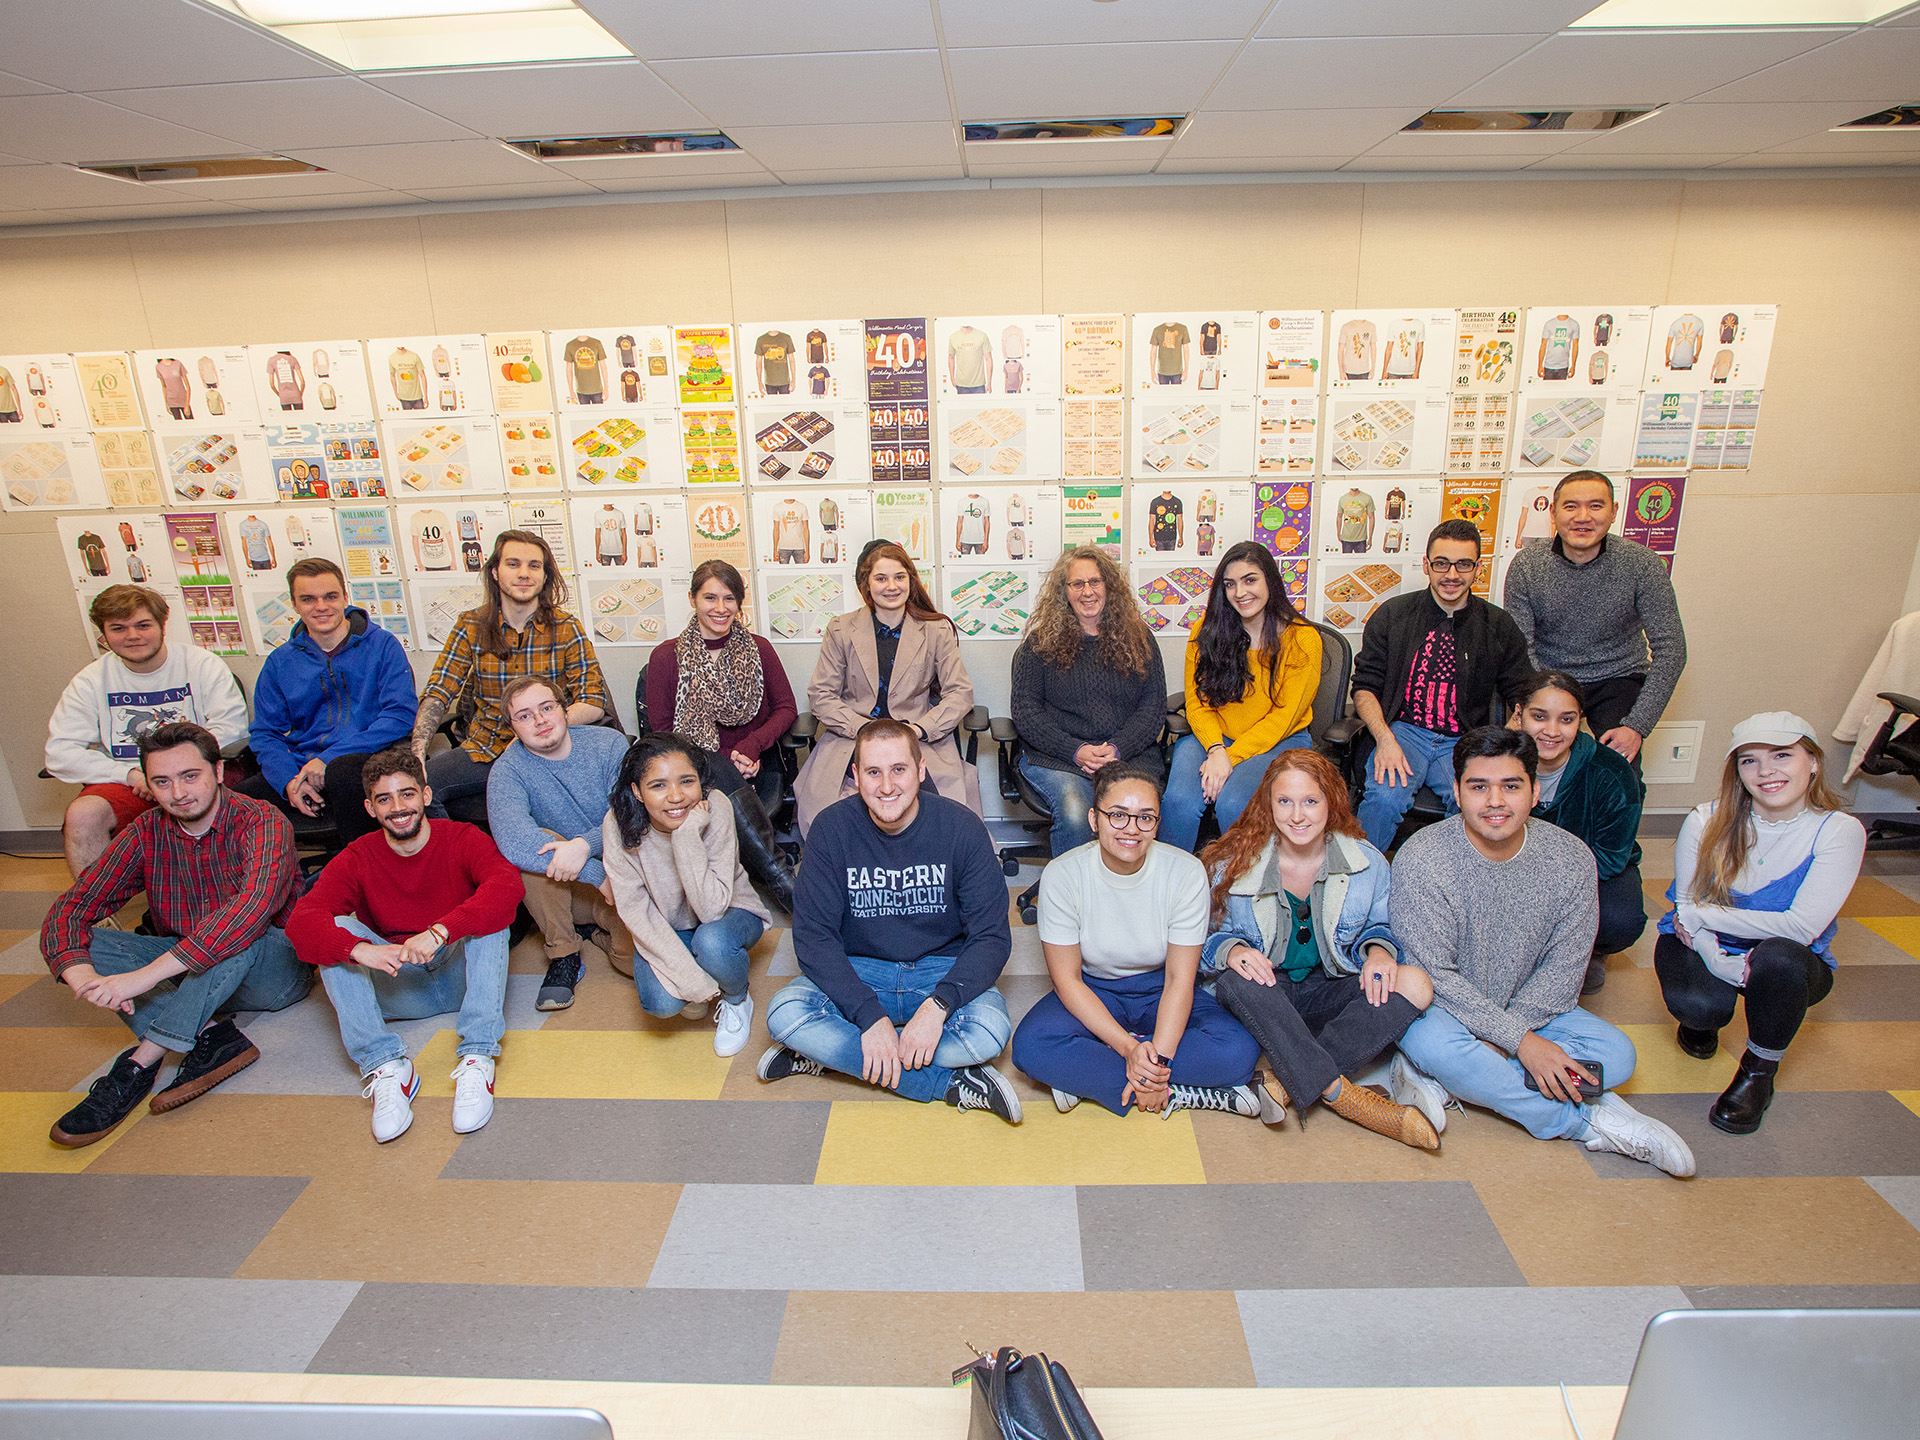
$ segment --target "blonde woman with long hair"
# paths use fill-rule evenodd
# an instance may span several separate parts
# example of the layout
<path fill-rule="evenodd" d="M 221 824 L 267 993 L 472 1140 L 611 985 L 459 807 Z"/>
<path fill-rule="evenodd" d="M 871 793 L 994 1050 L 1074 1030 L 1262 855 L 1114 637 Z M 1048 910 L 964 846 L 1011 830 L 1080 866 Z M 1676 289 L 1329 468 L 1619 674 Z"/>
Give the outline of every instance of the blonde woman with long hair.
<path fill-rule="evenodd" d="M 1842 805 L 1824 778 L 1824 754 L 1806 720 L 1787 711 L 1750 716 L 1734 728 L 1717 800 L 1698 805 L 1683 822 L 1675 848 L 1675 878 L 1666 895 L 1676 908 L 1660 920 L 1654 962 L 1667 1006 L 1679 1022 L 1678 1043 L 1693 1058 L 1710 1059 L 1741 995 L 1745 997 L 1748 1039 L 1736 1076 L 1708 1113 L 1714 1127 L 1737 1136 L 1756 1132 L 1772 1099 L 1776 1072 L 1807 1011 L 1831 992 L 1838 913 L 1853 888 L 1865 852 L 1866 830 Z"/>

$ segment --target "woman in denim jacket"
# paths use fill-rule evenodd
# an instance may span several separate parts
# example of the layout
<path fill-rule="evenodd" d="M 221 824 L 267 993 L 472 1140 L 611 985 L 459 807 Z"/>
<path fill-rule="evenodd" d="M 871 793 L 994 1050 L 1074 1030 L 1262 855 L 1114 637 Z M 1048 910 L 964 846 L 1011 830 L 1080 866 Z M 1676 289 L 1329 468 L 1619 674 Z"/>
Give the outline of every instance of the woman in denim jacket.
<path fill-rule="evenodd" d="M 1202 854 L 1212 883 L 1213 932 L 1202 947 L 1201 970 L 1216 972 L 1215 998 L 1255 1037 L 1275 1073 L 1259 1077 L 1273 1101 L 1311 1106 L 1316 1098 L 1357 1124 L 1420 1149 L 1439 1149 L 1436 1128 L 1417 1108 L 1394 1103 L 1348 1079 L 1393 1045 L 1432 1000 L 1432 983 L 1419 967 L 1399 964 L 1387 922 L 1390 872 L 1386 858 L 1365 839 L 1336 768 L 1312 750 L 1295 749 L 1273 759 L 1257 797 L 1231 829 Z"/>

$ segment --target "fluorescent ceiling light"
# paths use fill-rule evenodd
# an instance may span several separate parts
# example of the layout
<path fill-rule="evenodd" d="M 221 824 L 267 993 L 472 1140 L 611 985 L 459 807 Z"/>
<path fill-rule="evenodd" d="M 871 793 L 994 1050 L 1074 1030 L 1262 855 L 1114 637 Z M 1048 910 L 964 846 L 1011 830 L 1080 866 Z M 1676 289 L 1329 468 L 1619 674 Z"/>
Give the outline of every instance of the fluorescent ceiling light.
<path fill-rule="evenodd" d="M 1869 132 L 1920 127 L 1920 106 L 1896 106 L 1829 129 L 1830 133 L 1853 132 Z"/>
<path fill-rule="evenodd" d="M 1605 132 L 1623 128 L 1655 112 L 1659 106 L 1628 109 L 1540 110 L 1528 111 L 1500 110 L 1433 110 L 1404 126 L 1403 133 L 1480 134 L 1493 135 L 1547 131 L 1578 132 Z"/>
<path fill-rule="evenodd" d="M 1104 140 L 1166 139 L 1173 135 L 1184 116 L 967 122 L 963 126 L 965 143 Z"/>
<path fill-rule="evenodd" d="M 245 156 L 210 159 L 103 163 L 82 165 L 77 168 L 119 179 L 145 184 L 212 181 L 316 173 L 322 173 L 322 167 L 280 156 Z"/>
<path fill-rule="evenodd" d="M 570 0 L 211 0 L 215 4 L 354 71 L 441 69 L 632 56 L 632 52 Z"/>
<path fill-rule="evenodd" d="M 1865 24 L 1912 4 L 1912 0 L 1609 0 L 1571 24 L 1569 28 L 1637 29 L 1644 28 L 1672 29 Z"/>
<path fill-rule="evenodd" d="M 605 137 L 575 137 L 513 140 L 505 143 L 535 159 L 570 162 L 732 151 L 740 149 L 729 137 L 718 131 L 705 131 Z"/>

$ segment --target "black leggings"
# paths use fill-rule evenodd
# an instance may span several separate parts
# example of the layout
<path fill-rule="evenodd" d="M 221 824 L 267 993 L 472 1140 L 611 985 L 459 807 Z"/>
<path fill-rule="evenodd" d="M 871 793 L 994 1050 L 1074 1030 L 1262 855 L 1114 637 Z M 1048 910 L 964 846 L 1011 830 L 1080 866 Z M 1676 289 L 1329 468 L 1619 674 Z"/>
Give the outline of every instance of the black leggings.
<path fill-rule="evenodd" d="M 1732 1019 L 1737 996 L 1745 995 L 1749 1041 L 1762 1058 L 1776 1059 L 1791 1043 L 1809 1009 L 1830 994 L 1834 979 L 1830 967 L 1806 945 L 1778 938 L 1763 940 L 1750 952 L 1748 983 L 1744 988 L 1734 986 L 1710 972 L 1698 954 L 1674 936 L 1661 934 L 1655 947 L 1655 967 L 1667 1007 L 1681 1025 L 1694 1030 L 1717 1032 Z"/>

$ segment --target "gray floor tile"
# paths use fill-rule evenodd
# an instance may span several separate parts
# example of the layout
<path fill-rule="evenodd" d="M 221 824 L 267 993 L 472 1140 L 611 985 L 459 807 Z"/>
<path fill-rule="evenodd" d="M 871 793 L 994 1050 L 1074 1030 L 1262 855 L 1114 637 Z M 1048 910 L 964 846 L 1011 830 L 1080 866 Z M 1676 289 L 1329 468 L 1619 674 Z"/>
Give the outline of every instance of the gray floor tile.
<path fill-rule="evenodd" d="M 0 891 L 0 929 L 38 929 L 59 892 L 19 891 Z"/>
<path fill-rule="evenodd" d="M 1920 1020 L 1920 965 L 1842 966 L 1835 972 L 1833 988 L 1826 999 L 1809 1012 L 1809 1019 L 1824 1023 Z"/>
<path fill-rule="evenodd" d="M 1830 946 L 1842 970 L 1862 966 L 1885 967 L 1913 967 L 1918 963 L 1913 955 L 1854 918 L 1842 917 Z"/>
<path fill-rule="evenodd" d="M 765 973 L 770 976 L 783 977 L 793 977 L 800 973 L 793 944 L 792 929 L 779 929 L 776 944 Z"/>
<path fill-rule="evenodd" d="M 1865 856 L 1862 866 L 1862 873 L 1884 879 L 1896 876 L 1920 876 L 1920 850 L 1870 852 Z"/>
<path fill-rule="evenodd" d="M 1086 1289 L 1127 1291 L 1525 1285 L 1524 1278 L 1469 1182 L 1380 1182 L 1080 1187 L 1078 1197 Z"/>
<path fill-rule="evenodd" d="M 306 1369 L 311 1373 L 502 1377 L 532 1379 L 704 1383 L 768 1383 L 785 1307 L 786 1295 L 778 1291 L 677 1291 L 627 1288 L 445 1285 L 366 1283 Z"/>
<path fill-rule="evenodd" d="M 1012 1023 L 1017 1027 L 1031 1007 L 1053 990 L 1051 979 L 1045 974 L 1037 975 L 1003 974 L 995 984 L 1006 1003 Z"/>
<path fill-rule="evenodd" d="M 1920 1229 L 1920 1178 L 1912 1175 L 1893 1176 L 1865 1176 L 1865 1181 L 1873 1188 L 1916 1229 Z"/>
<path fill-rule="evenodd" d="M 487 1127 L 465 1138 L 442 1173 L 443 1179 L 558 1180 L 666 1183 L 812 1184 L 831 1107 L 828 1101 L 796 1101 L 775 1106 L 719 1101 L 499 1099 Z"/>
<path fill-rule="evenodd" d="M 1920 901 L 1920 875 L 1891 875 L 1879 877 L 1889 887 L 1915 901 Z"/>
<path fill-rule="evenodd" d="M 1048 973 L 1037 929 L 1016 924 L 1012 927 L 1012 947 L 1007 965 L 1002 973 L 1011 976 L 1034 976 L 1045 977 Z"/>
<path fill-rule="evenodd" d="M 1677 1287 L 1484 1288 L 1241 1291 L 1236 1296 L 1258 1385 L 1274 1387 L 1626 1385 L 1646 1323 L 1661 1311 L 1690 1308 L 1686 1295 Z M 1345 1337 L 1349 1343 L 1327 1343 L 1330 1337 Z"/>
<path fill-rule="evenodd" d="M 684 1189 L 649 1280 L 651 1288 L 936 1291 L 1057 1291 L 1082 1289 L 1081 1248 L 1071 1187 L 977 1187 L 727 1186 L 689 1185 Z"/>
<path fill-rule="evenodd" d="M 305 1178 L 216 1176 L 91 1175 L 0 1174 L 0 1212 L 8 1221 L 0 1230 L 0 1275 L 40 1275 L 230 1277 L 308 1184 Z"/>
<path fill-rule="evenodd" d="M 1920 1308 L 1920 1285 L 1883 1285 L 1709 1286 L 1682 1286 L 1694 1309 L 1735 1309 Z"/>
<path fill-rule="evenodd" d="M 82 1001 L 68 985 L 48 975 L 0 1004 L 0 1027 L 90 1027 L 121 1028 L 123 1023 L 118 1013 Z"/>
<path fill-rule="evenodd" d="M 303 1371 L 360 1289 L 359 1282 L 277 1281 L 222 1279 L 12 1276 L 0 1279 L 0 1365 L 287 1372 Z"/>
<path fill-rule="evenodd" d="M 0 974 L 22 974 L 47 973 L 47 968 L 40 947 L 38 935 L 34 934 L 22 939 L 0 951 Z"/>
<path fill-rule="evenodd" d="M 1872 1175 L 1920 1175 L 1920 1118 L 1884 1091 L 1777 1093 L 1759 1131 L 1747 1136 L 1731 1136 L 1711 1126 L 1706 1115 L 1716 1096 L 1709 1094 L 1634 1095 L 1630 1100 L 1635 1109 L 1671 1125 L 1694 1151 L 1700 1178 L 1842 1177 Z M 1600 1178 L 1645 1179 L 1647 1166 L 1618 1155 L 1578 1148 Z"/>

